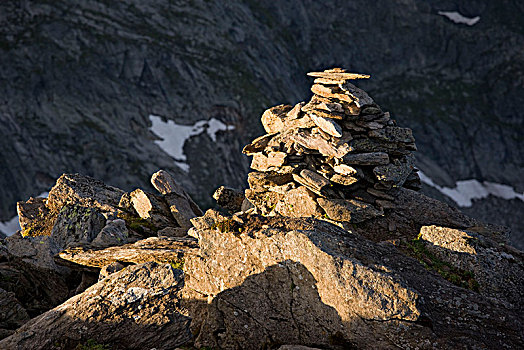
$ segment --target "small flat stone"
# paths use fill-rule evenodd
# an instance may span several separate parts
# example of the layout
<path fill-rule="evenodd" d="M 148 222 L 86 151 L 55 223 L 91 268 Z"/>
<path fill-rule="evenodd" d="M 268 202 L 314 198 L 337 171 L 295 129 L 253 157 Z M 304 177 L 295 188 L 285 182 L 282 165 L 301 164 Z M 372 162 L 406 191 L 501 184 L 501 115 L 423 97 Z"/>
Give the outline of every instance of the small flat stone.
<path fill-rule="evenodd" d="M 331 143 L 323 138 L 319 135 L 313 135 L 302 131 L 296 133 L 292 136 L 295 142 L 296 142 L 304 147 L 309 149 L 318 150 L 322 155 L 334 157 L 341 158 L 349 152 L 349 145 L 345 144 L 337 146 Z"/>
<path fill-rule="evenodd" d="M 393 201 L 394 199 L 394 197 L 382 191 L 377 190 L 372 188 L 367 188 L 366 191 L 375 197 L 387 200 Z"/>
<path fill-rule="evenodd" d="M 343 101 L 349 103 L 353 102 L 354 101 L 350 96 L 346 94 L 341 90 L 337 87 L 330 87 L 318 84 L 314 84 L 311 88 L 312 92 L 323 97 L 337 99 L 335 100 Z"/>
<path fill-rule="evenodd" d="M 227 210 L 231 213 L 234 213 L 240 211 L 243 202 L 245 198 L 243 191 L 230 188 L 225 186 L 221 186 L 214 192 L 213 197 L 219 206 Z"/>
<path fill-rule="evenodd" d="M 242 152 L 247 155 L 251 155 L 255 153 L 263 151 L 266 147 L 271 139 L 278 134 L 274 133 L 272 134 L 266 134 L 255 139 L 249 144 L 245 146 Z"/>
<path fill-rule="evenodd" d="M 325 111 L 330 112 L 335 112 L 342 113 L 345 111 L 340 103 L 329 103 L 323 102 L 316 106 L 317 109 L 327 110 Z"/>
<path fill-rule="evenodd" d="M 359 126 L 353 121 L 347 120 L 345 120 L 341 122 L 342 126 L 344 129 L 362 133 L 368 131 L 364 128 Z"/>
<path fill-rule="evenodd" d="M 342 128 L 336 122 L 331 119 L 318 116 L 311 112 L 310 116 L 314 123 L 325 132 L 333 136 L 338 138 L 342 137 Z"/>
<path fill-rule="evenodd" d="M 326 213 L 329 219 L 337 221 L 344 221 L 354 223 L 358 223 L 383 215 L 383 211 L 376 208 L 370 204 L 356 200 L 330 199 L 320 197 L 316 199 L 318 203 Z"/>
<path fill-rule="evenodd" d="M 289 129 L 306 128 L 310 128 L 315 126 L 316 125 L 313 121 L 308 115 L 303 115 L 305 116 L 295 119 L 286 119 L 284 122 L 284 130 Z"/>
<path fill-rule="evenodd" d="M 361 108 L 365 106 L 374 104 L 374 102 L 372 98 L 363 90 L 358 88 L 352 84 L 348 82 L 347 82 L 339 86 L 341 89 L 346 92 L 347 95 L 349 95 L 350 99 L 354 101 L 357 106 Z"/>
<path fill-rule="evenodd" d="M 353 175 L 357 174 L 357 170 L 354 168 L 345 164 L 338 164 L 340 165 L 335 165 L 333 168 L 336 173 L 343 175 Z"/>
<path fill-rule="evenodd" d="M 293 179 L 300 184 L 307 187 L 316 192 L 321 192 L 326 189 L 330 187 L 331 185 L 330 181 L 319 174 L 315 172 L 308 169 L 304 169 L 298 174 L 293 174 Z"/>
<path fill-rule="evenodd" d="M 297 103 L 287 114 L 287 117 L 290 119 L 296 119 L 300 117 L 301 110 L 302 108 L 305 104 L 305 102 L 299 102 L 301 103 Z"/>
<path fill-rule="evenodd" d="M 368 134 L 371 138 L 372 137 L 392 142 L 400 142 L 410 144 L 415 142 L 415 138 L 413 136 L 411 128 L 405 128 L 392 126 L 388 126 L 382 129 L 370 131 Z"/>
<path fill-rule="evenodd" d="M 334 174 L 330 179 L 332 182 L 345 186 L 349 186 L 354 184 L 360 180 L 357 177 L 349 175 Z"/>
<path fill-rule="evenodd" d="M 270 108 L 264 112 L 261 118 L 262 123 L 265 130 L 269 134 L 281 131 L 284 127 L 284 119 L 286 115 L 293 107 L 289 105 L 282 105 L 284 104 Z"/>
<path fill-rule="evenodd" d="M 414 156 L 407 156 L 402 159 L 402 161 L 397 159 L 392 163 L 385 165 L 375 167 L 373 171 L 378 181 L 389 186 L 397 187 L 402 186 L 409 175 L 410 175 L 414 168 Z"/>
<path fill-rule="evenodd" d="M 253 154 L 253 159 L 251 164 L 251 168 L 255 170 L 262 171 L 268 171 L 275 167 L 281 167 L 285 162 L 286 157 L 286 153 L 282 152 L 270 152 L 267 156 L 262 153 L 257 153 Z"/>
<path fill-rule="evenodd" d="M 140 217 L 151 222 L 156 226 L 160 228 L 171 226 L 177 226 L 166 203 L 162 197 L 144 191 L 140 189 L 137 189 L 131 193 L 131 201 L 134 208 Z"/>
<path fill-rule="evenodd" d="M 371 152 L 367 153 L 355 153 L 347 154 L 343 157 L 343 161 L 348 164 L 365 165 L 385 165 L 389 163 L 389 157 L 387 153 L 381 152 Z"/>
<path fill-rule="evenodd" d="M 292 217 L 311 217 L 320 216 L 321 212 L 320 208 L 315 200 L 315 195 L 304 186 L 301 186 L 297 188 L 289 191 L 285 195 L 277 204 L 275 208 L 275 211 L 282 215 Z"/>
<path fill-rule="evenodd" d="M 312 77 L 319 78 L 323 78 L 333 80 L 344 80 L 342 81 L 361 79 L 369 79 L 371 75 L 356 73 L 351 73 L 335 71 L 326 71 L 322 72 L 311 72 L 307 73 L 307 75 Z"/>
<path fill-rule="evenodd" d="M 382 114 L 382 110 L 380 108 L 373 106 L 368 106 L 364 108 L 363 108 L 361 112 L 362 115 L 377 115 Z"/>
<path fill-rule="evenodd" d="M 385 125 L 381 123 L 379 123 L 375 121 L 366 122 L 362 121 L 357 121 L 356 123 L 357 125 L 367 129 L 374 130 L 380 129 L 384 128 Z"/>
<path fill-rule="evenodd" d="M 313 109 L 309 111 L 310 114 L 314 114 L 320 117 L 328 118 L 330 119 L 343 120 L 345 116 L 343 113 L 335 112 L 329 112 L 325 110 L 319 109 Z"/>

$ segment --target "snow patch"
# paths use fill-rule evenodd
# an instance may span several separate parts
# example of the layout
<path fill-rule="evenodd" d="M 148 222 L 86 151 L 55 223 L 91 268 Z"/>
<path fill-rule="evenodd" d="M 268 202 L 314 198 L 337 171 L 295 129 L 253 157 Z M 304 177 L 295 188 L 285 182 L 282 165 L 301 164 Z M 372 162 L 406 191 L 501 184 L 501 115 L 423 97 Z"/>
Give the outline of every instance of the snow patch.
<path fill-rule="evenodd" d="M 452 11 L 438 11 L 439 15 L 447 17 L 447 18 L 455 23 L 461 24 L 465 24 L 469 26 L 472 26 L 477 23 L 480 19 L 480 17 L 478 16 L 471 18 L 466 17 L 459 13 L 460 12 Z"/>
<path fill-rule="evenodd" d="M 472 207 L 472 200 L 485 198 L 491 195 L 508 200 L 513 199 L 519 199 L 524 201 L 524 194 L 518 193 L 511 186 L 486 181 L 480 182 L 474 179 L 457 181 L 455 188 L 443 187 L 435 184 L 431 178 L 419 171 L 419 175 L 422 182 L 430 186 L 435 188 L 445 195 L 449 197 L 461 207 Z"/>
<path fill-rule="evenodd" d="M 21 230 L 21 228 L 19 224 L 19 221 L 18 214 L 8 221 L 4 222 L 0 222 L 0 231 L 4 233 L 9 236 L 13 235 L 15 233 L 20 230 Z M 48 197 L 48 192 L 44 192 L 35 197 L 39 197 L 46 198 Z"/>
<path fill-rule="evenodd" d="M 229 131 L 234 130 L 234 126 L 225 124 L 221 121 L 214 118 L 207 120 L 202 120 L 198 121 L 193 125 L 187 125 L 177 124 L 172 120 L 164 122 L 160 116 L 150 115 L 150 119 L 152 123 L 151 131 L 163 139 L 155 141 L 166 153 L 173 157 L 177 166 L 187 172 L 189 171 L 189 166 L 187 163 L 187 158 L 183 150 L 184 144 L 190 137 L 198 135 L 205 131 L 214 142 L 216 142 L 216 135 L 218 131 Z"/>

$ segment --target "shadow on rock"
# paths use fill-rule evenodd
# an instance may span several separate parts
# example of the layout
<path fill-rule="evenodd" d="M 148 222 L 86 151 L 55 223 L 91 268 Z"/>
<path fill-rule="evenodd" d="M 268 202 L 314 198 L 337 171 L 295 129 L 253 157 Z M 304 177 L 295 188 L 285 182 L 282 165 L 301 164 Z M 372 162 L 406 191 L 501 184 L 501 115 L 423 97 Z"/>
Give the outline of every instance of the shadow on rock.
<path fill-rule="evenodd" d="M 350 341 L 344 338 L 342 330 L 346 327 L 340 316 L 334 308 L 322 302 L 316 286 L 317 281 L 304 265 L 295 261 L 288 260 L 268 267 L 261 273 L 249 276 L 241 285 L 219 293 L 207 307 L 194 299 L 185 301 L 196 316 L 192 326 L 198 334 L 195 345 L 199 347 L 204 346 L 215 348 L 236 349 L 246 348 L 255 349 L 271 349 L 286 344 L 304 344 L 315 347 L 349 349 L 354 347 Z M 199 320 L 197 314 L 204 318 Z M 203 310 L 197 311 L 202 306 Z"/>

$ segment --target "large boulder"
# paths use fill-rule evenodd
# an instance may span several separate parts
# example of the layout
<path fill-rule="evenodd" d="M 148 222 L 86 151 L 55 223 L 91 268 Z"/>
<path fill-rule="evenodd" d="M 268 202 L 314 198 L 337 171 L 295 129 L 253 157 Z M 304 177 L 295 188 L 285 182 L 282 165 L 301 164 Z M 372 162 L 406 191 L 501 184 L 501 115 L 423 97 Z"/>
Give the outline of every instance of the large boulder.
<path fill-rule="evenodd" d="M 120 199 L 124 193 L 123 190 L 107 185 L 100 181 L 80 174 L 63 174 L 57 181 L 54 187 L 50 190 L 47 201 L 47 206 L 52 210 L 60 210 L 65 204 L 79 204 L 88 207 L 97 208 L 104 211 L 114 211 L 118 206 Z"/>
<path fill-rule="evenodd" d="M 190 318 L 182 314 L 179 301 L 180 292 L 184 284 L 183 272 L 167 264 L 162 265 L 152 262 L 131 266 L 113 274 L 57 307 L 31 320 L 9 337 L 0 342 L 0 348 L 5 350 L 14 349 L 72 349 L 90 344 L 104 345 L 113 349 L 173 349 L 188 342 L 192 338 L 189 329 Z"/>
<path fill-rule="evenodd" d="M 262 217 L 254 215 L 241 218 L 218 219 L 236 221 L 235 229 L 228 232 L 217 229 L 231 226 L 214 223 L 205 228 L 191 229 L 189 233 L 199 240 L 200 254 L 188 258 L 184 267 L 187 288 L 201 296 L 200 312 L 193 302 L 193 330 L 196 334 L 196 346 L 236 349 L 244 348 L 261 349 L 281 344 L 294 344 L 327 348 L 360 348 L 365 349 L 388 348 L 520 348 L 524 346 L 521 321 L 524 314 L 521 306 L 477 289 L 474 285 L 464 289 L 463 281 L 451 279 L 424 265 L 424 260 L 410 247 L 396 247 L 388 243 L 376 243 L 325 222 L 309 219 L 297 219 L 278 217 Z M 513 261 L 507 267 L 520 271 L 518 275 L 522 281 L 521 258 L 513 255 Z M 519 296 L 523 284 L 515 283 L 506 288 Z M 458 278 L 470 278 L 470 274 L 462 275 L 457 273 Z"/>

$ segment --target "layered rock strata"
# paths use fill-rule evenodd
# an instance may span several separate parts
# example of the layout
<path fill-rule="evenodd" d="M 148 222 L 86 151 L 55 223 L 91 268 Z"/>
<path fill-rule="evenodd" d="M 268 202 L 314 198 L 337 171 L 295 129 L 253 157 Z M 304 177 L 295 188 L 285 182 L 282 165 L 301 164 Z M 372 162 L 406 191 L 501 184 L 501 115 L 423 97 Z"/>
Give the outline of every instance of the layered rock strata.
<path fill-rule="evenodd" d="M 340 223 L 359 223 L 383 215 L 385 211 L 395 207 L 395 198 L 399 188 L 420 189 L 420 180 L 414 165 L 413 151 L 417 151 L 411 129 L 399 127 L 387 112 L 383 112 L 368 94 L 348 81 L 356 79 L 368 79 L 368 75 L 349 73 L 339 67 L 325 71 L 308 73 L 316 79 L 311 89 L 314 94 L 310 101 L 298 103 L 294 106 L 286 105 L 275 106 L 265 111 L 261 118 L 266 134 L 257 138 L 244 148 L 243 152 L 253 157 L 251 165 L 252 171 L 248 176 L 249 187 L 245 195 L 261 214 L 300 217 L 310 216 Z"/>

